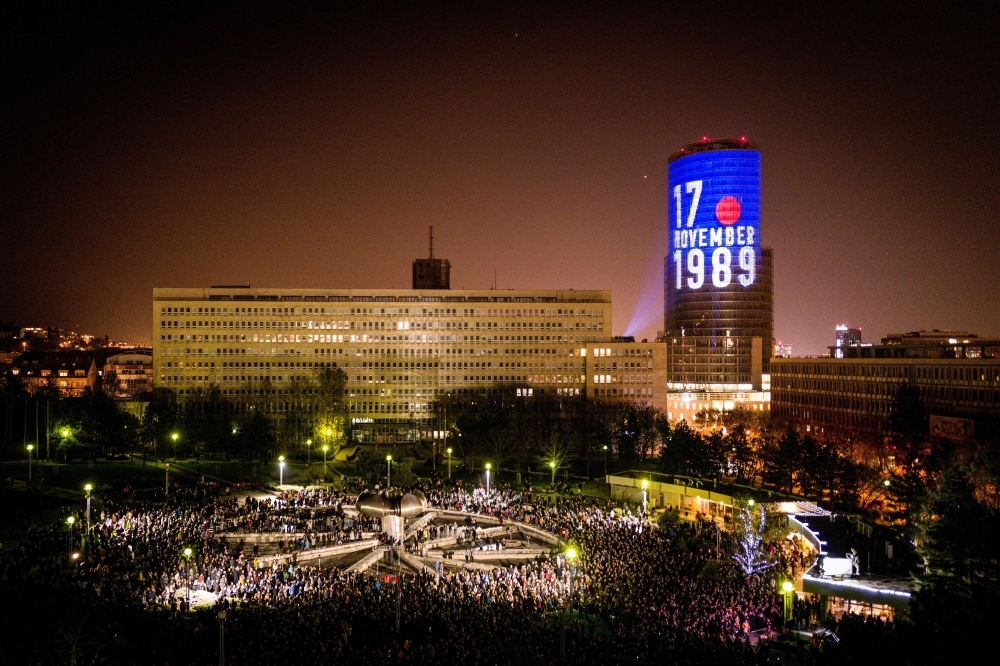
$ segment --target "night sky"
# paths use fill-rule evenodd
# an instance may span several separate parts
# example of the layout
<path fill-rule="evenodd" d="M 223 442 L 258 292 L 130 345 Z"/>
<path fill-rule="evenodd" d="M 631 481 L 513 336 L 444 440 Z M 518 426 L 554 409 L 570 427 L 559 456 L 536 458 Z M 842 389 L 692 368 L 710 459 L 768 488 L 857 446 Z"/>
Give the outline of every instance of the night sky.
<path fill-rule="evenodd" d="M 0 319 L 26 325 L 55 325 L 138 342 L 150 340 L 151 288 L 242 283 L 272 287 L 409 288 L 411 260 L 427 253 L 427 225 L 435 225 L 436 255 L 452 260 L 452 287 L 476 288 L 497 287 L 611 289 L 614 297 L 614 332 L 650 337 L 662 326 L 662 262 L 666 249 L 666 157 L 682 144 L 704 137 L 747 136 L 759 142 L 763 155 L 763 243 L 775 248 L 775 332 L 799 354 L 821 354 L 839 322 L 862 327 L 867 342 L 892 332 L 941 327 L 1000 335 L 1000 219 L 1000 53 L 997 15 L 981 13 L 990 5 L 836 3 L 836 13 L 817 14 L 813 3 L 772 4 L 767 11 L 717 3 L 570 3 L 543 8 L 537 3 L 337 3 L 337 9 L 287 9 L 267 4 L 151 9 L 135 2 L 70 4 L 5 2 L 0 12 L 3 60 L 0 129 Z"/>

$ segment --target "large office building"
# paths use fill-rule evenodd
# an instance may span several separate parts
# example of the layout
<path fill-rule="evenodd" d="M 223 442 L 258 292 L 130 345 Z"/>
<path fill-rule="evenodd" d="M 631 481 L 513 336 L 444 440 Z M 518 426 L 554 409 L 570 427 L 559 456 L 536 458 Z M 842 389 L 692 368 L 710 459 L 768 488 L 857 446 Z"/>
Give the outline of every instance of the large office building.
<path fill-rule="evenodd" d="M 169 390 L 183 400 L 213 387 L 233 402 L 252 401 L 266 411 L 279 413 L 302 409 L 288 400 L 297 382 L 315 377 L 322 368 L 341 368 L 348 376 L 348 409 L 358 439 L 397 441 L 433 419 L 433 402 L 445 394 L 462 395 L 504 387 L 579 396 L 593 380 L 586 363 L 589 343 L 609 352 L 596 357 L 603 363 L 614 359 L 613 382 L 596 381 L 602 389 L 653 391 L 655 387 L 638 368 L 640 358 L 618 353 L 619 345 L 611 345 L 611 296 L 609 291 L 260 289 L 244 287 L 214 287 L 189 289 L 154 289 L 152 311 L 154 333 L 153 374 L 156 388 Z"/>
<path fill-rule="evenodd" d="M 997 436 L 1000 425 L 1000 339 L 985 339 L 965 332 L 943 331 L 888 335 L 878 346 L 831 347 L 831 357 L 774 359 L 772 363 L 772 411 L 775 416 L 822 435 L 847 437 L 860 435 L 879 439 L 890 432 L 893 412 L 901 387 L 908 386 L 917 389 L 925 419 L 924 426 L 926 434 L 958 440 Z M 832 354 L 838 350 L 843 352 L 843 359 Z"/>
<path fill-rule="evenodd" d="M 670 418 L 689 418 L 702 409 L 725 409 L 744 404 L 752 409 L 766 409 L 769 366 L 774 351 L 773 328 L 773 252 L 760 244 L 760 153 L 755 143 L 742 139 L 704 140 L 683 147 L 668 158 L 670 201 L 669 249 L 664 268 L 664 330 L 659 338 L 666 344 L 666 370 Z"/>

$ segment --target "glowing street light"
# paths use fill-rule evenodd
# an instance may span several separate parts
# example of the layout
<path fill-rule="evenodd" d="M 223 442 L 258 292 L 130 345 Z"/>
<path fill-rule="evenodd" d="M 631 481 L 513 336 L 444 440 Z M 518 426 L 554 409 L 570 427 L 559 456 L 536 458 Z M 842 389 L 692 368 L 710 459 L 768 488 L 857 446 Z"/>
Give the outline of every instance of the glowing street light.
<path fill-rule="evenodd" d="M 327 453 L 329 449 L 329 445 L 322 445 L 323 457 L 323 472 L 324 480 L 327 474 Z"/>
<path fill-rule="evenodd" d="M 283 486 L 283 470 L 285 463 L 285 458 L 283 455 L 279 457 L 279 486 Z"/>
<path fill-rule="evenodd" d="M 485 463 L 486 477 L 486 493 L 488 497 L 490 493 L 490 477 L 491 463 Z"/>
<path fill-rule="evenodd" d="M 391 464 L 392 458 L 391 454 L 386 456 L 387 466 L 387 489 L 391 487 Z"/>
<path fill-rule="evenodd" d="M 576 549 L 571 546 L 564 553 L 564 557 L 569 567 L 569 592 L 566 604 L 563 605 L 562 613 L 560 649 L 560 659 L 565 662 L 565 644 L 566 622 L 567 606 L 572 605 L 573 593 L 573 574 L 571 566 L 578 554 Z"/>
<path fill-rule="evenodd" d="M 452 454 L 453 450 L 450 446 L 446 450 L 448 457 L 448 478 L 451 479 L 452 475 Z"/>
<path fill-rule="evenodd" d="M 171 438 L 173 443 L 174 453 L 174 457 L 176 461 L 177 455 L 177 443 L 179 436 L 178 432 L 171 433 Z"/>
<path fill-rule="evenodd" d="M 306 442 L 307 444 L 307 470 L 311 464 L 311 451 L 312 439 L 308 438 Z"/>
<path fill-rule="evenodd" d="M 90 518 L 91 514 L 91 492 L 93 488 L 92 484 L 87 483 L 84 487 L 86 495 L 86 507 L 87 529 L 88 535 L 91 527 L 91 522 Z"/>
<path fill-rule="evenodd" d="M 27 449 L 28 463 L 28 480 L 30 485 L 32 478 L 32 452 L 34 448 L 34 444 L 28 444 L 26 448 Z"/>
<path fill-rule="evenodd" d="M 75 522 L 75 517 L 71 515 L 67 517 L 66 521 L 68 525 L 68 557 L 73 560 L 72 545 L 72 538 L 73 526 Z"/>
<path fill-rule="evenodd" d="M 647 507 L 647 493 L 649 485 L 649 481 L 644 479 L 641 483 L 642 490 L 643 496 L 643 512 L 648 514 Z"/>
<path fill-rule="evenodd" d="M 783 601 L 784 618 L 786 622 L 791 622 L 793 615 L 793 605 L 794 585 L 791 580 L 785 580 L 781 586 Z"/>
<path fill-rule="evenodd" d="M 752 498 L 748 500 L 748 504 L 751 508 L 752 507 L 755 505 L 755 500 Z"/>
<path fill-rule="evenodd" d="M 169 463 L 165 463 L 165 496 L 169 496 Z"/>
<path fill-rule="evenodd" d="M 556 469 L 557 465 L 556 461 L 551 461 L 548 463 L 551 469 L 551 484 L 554 485 Z"/>
<path fill-rule="evenodd" d="M 192 573 L 190 566 L 190 562 L 193 552 L 192 548 L 186 546 L 183 551 L 183 555 L 187 561 L 188 565 L 186 573 L 186 591 L 188 609 L 190 612 L 190 589 Z"/>
<path fill-rule="evenodd" d="M 604 475 L 607 476 L 607 458 L 608 448 L 610 448 L 606 445 L 603 445 L 602 448 L 603 452 L 604 464 Z"/>

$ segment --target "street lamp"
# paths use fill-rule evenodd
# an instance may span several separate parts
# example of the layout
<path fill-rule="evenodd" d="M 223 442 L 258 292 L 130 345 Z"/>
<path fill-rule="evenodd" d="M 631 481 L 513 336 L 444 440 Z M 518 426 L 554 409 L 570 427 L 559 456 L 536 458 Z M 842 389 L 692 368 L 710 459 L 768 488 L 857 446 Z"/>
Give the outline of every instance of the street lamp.
<path fill-rule="evenodd" d="M 567 599 L 567 603 L 563 604 L 560 649 L 560 659 L 565 662 L 565 644 L 566 622 L 567 606 L 572 605 L 573 587 L 572 569 L 569 568 L 569 592 Z M 576 549 L 571 546 L 565 551 L 564 556 L 568 566 L 571 567 L 578 554 Z"/>
<path fill-rule="evenodd" d="M 311 464 L 311 449 L 312 439 L 308 438 L 306 442 L 307 444 L 307 470 Z"/>
<path fill-rule="evenodd" d="M 88 483 L 84 487 L 86 494 L 86 507 L 87 529 L 89 535 L 91 523 L 90 521 L 91 509 L 91 492 L 93 488 L 92 484 Z"/>
<path fill-rule="evenodd" d="M 648 480 L 642 480 L 641 484 L 643 496 L 643 510 L 644 514 L 647 513 L 647 492 L 649 485 Z"/>
<path fill-rule="evenodd" d="M 387 466 L 387 487 L 386 485 L 387 491 L 391 486 L 391 464 L 392 458 L 391 454 L 386 456 Z"/>
<path fill-rule="evenodd" d="M 285 463 L 285 458 L 283 455 L 279 457 L 279 486 L 283 486 L 283 470 Z"/>
<path fill-rule="evenodd" d="M 177 455 L 177 443 L 179 436 L 178 432 L 171 433 L 171 438 L 173 443 L 174 453 L 174 457 L 176 461 Z"/>
<path fill-rule="evenodd" d="M 329 445 L 323 445 L 322 449 L 323 453 L 323 475 L 324 481 L 327 474 L 327 453 L 329 449 Z"/>
<path fill-rule="evenodd" d="M 608 447 L 607 445 L 603 445 L 602 450 L 603 448 L 604 468 L 604 472 L 605 478 L 607 475 L 607 457 Z"/>
<path fill-rule="evenodd" d="M 490 492 L 490 477 L 491 463 L 485 463 L 486 477 L 486 493 L 488 498 Z"/>
<path fill-rule="evenodd" d="M 225 666 L 225 627 L 226 611 L 222 610 L 216 615 L 220 625 L 219 662 L 219 666 Z"/>
<path fill-rule="evenodd" d="M 32 479 L 32 452 L 35 445 L 28 444 L 26 448 L 27 449 L 28 463 L 28 478 L 29 486 Z"/>
<path fill-rule="evenodd" d="M 793 616 L 793 603 L 794 585 L 791 580 L 785 580 L 782 584 L 781 588 L 783 600 L 784 619 L 786 623 L 791 621 Z"/>
<path fill-rule="evenodd" d="M 165 496 L 169 496 L 169 463 L 165 463 Z"/>
<path fill-rule="evenodd" d="M 73 526 L 75 522 L 75 517 L 71 515 L 67 517 L 66 521 L 68 525 L 68 557 L 72 560 L 72 536 Z"/>
<path fill-rule="evenodd" d="M 183 549 L 183 554 L 187 561 L 186 582 L 186 587 L 188 611 L 190 611 L 190 588 L 192 573 L 190 566 L 190 560 L 193 553 L 192 549 L 189 546 Z"/>
<path fill-rule="evenodd" d="M 549 465 L 551 469 L 551 485 L 554 485 L 555 476 L 557 465 L 556 461 L 549 461 Z"/>
<path fill-rule="evenodd" d="M 453 450 L 450 446 L 446 450 L 448 457 L 448 478 L 451 479 L 452 475 L 452 454 Z"/>

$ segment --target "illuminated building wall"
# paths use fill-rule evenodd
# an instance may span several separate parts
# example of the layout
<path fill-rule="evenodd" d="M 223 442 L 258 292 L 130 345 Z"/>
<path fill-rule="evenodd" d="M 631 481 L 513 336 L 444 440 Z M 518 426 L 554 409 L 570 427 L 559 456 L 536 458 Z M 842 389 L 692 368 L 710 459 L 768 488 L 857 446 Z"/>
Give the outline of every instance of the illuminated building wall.
<path fill-rule="evenodd" d="M 665 261 L 665 307 L 663 340 L 667 343 L 668 389 L 691 392 L 707 391 L 732 392 L 760 391 L 773 354 L 773 319 L 772 250 L 760 246 L 760 153 L 752 142 L 744 140 L 706 140 L 686 146 L 669 158 L 669 251 Z"/>
<path fill-rule="evenodd" d="M 502 387 L 569 393 L 587 387 L 586 344 L 611 340 L 611 294 L 607 291 L 451 290 L 447 292 L 412 290 L 319 290 L 227 288 L 155 289 L 153 296 L 153 371 L 155 388 L 172 390 L 181 400 L 215 386 L 228 400 L 264 405 L 260 408 L 279 412 L 299 409 L 283 398 L 296 379 L 312 377 L 324 367 L 340 368 L 347 372 L 350 416 L 355 423 L 384 428 L 389 439 L 395 438 L 393 426 L 433 419 L 432 404 L 442 394 L 462 395 Z"/>

